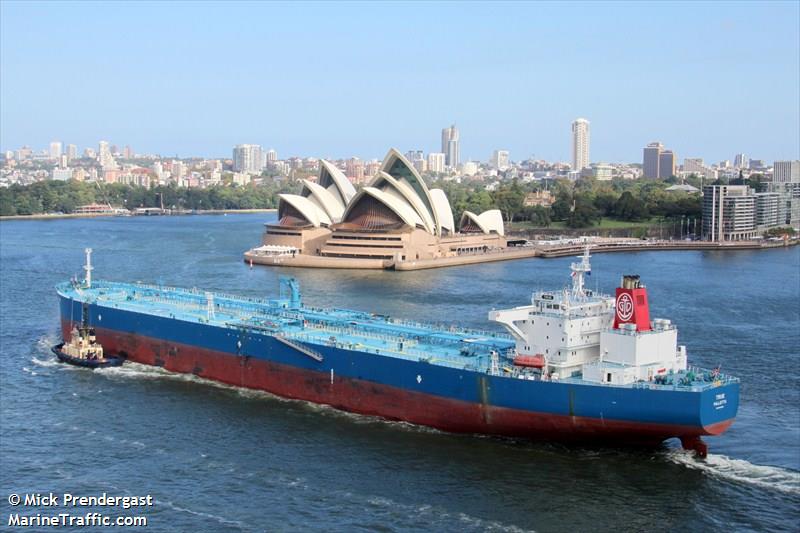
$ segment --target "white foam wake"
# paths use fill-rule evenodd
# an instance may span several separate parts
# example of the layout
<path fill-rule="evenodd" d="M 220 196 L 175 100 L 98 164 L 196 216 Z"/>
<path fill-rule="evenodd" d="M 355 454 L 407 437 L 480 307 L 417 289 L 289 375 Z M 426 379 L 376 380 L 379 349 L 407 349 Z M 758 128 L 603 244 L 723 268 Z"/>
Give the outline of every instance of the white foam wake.
<path fill-rule="evenodd" d="M 708 475 L 729 481 L 744 484 L 791 494 L 800 494 L 800 472 L 775 466 L 761 465 L 754 464 L 742 459 L 736 459 L 723 455 L 709 454 L 705 460 L 697 459 L 693 453 L 680 450 L 675 450 L 668 453 L 667 457 L 673 462 L 702 472 Z"/>

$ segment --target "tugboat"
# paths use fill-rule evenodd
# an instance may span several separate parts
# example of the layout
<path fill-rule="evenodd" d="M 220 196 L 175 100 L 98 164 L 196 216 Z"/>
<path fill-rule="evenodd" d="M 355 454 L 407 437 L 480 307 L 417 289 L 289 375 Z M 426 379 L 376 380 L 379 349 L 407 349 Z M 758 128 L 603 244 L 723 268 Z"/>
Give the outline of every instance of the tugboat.
<path fill-rule="evenodd" d="M 70 341 L 62 343 L 52 347 L 52 350 L 59 359 L 63 362 L 74 365 L 93 369 L 107 367 L 120 366 L 124 361 L 122 358 L 104 355 L 103 346 L 96 341 L 94 329 L 84 325 L 79 328 L 73 328 Z"/>
<path fill-rule="evenodd" d="M 70 342 L 62 342 L 50 348 L 53 352 L 62 362 L 91 369 L 118 366 L 124 362 L 123 358 L 105 355 L 102 345 L 97 341 L 94 328 L 90 327 L 88 321 L 89 314 L 87 303 L 83 307 L 80 327 L 72 327 Z M 87 274 L 86 279 L 87 288 L 91 287 L 91 248 L 85 249 L 87 262 L 84 268 Z"/>

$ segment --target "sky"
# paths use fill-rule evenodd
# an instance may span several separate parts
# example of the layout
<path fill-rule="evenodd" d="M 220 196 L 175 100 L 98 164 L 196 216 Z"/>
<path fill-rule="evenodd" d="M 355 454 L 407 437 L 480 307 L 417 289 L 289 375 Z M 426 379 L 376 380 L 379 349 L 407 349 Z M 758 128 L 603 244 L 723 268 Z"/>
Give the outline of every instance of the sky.
<path fill-rule="evenodd" d="M 381 158 L 390 147 L 440 152 L 441 129 L 453 123 L 460 129 L 462 159 L 487 160 L 494 149 L 509 149 L 513 159 L 571 160 L 571 121 L 582 116 L 591 122 L 591 161 L 640 162 L 644 144 L 660 140 L 679 157 L 702 157 L 713 163 L 741 153 L 768 161 L 800 158 L 800 2 L 622 3 L 421 3 L 129 2 L 23 2 L 0 0 L 0 149 L 46 148 L 52 139 L 95 149 L 100 139 L 144 153 L 178 156 L 229 157 L 234 144 L 253 143 L 277 150 L 280 158 L 292 156 Z"/>

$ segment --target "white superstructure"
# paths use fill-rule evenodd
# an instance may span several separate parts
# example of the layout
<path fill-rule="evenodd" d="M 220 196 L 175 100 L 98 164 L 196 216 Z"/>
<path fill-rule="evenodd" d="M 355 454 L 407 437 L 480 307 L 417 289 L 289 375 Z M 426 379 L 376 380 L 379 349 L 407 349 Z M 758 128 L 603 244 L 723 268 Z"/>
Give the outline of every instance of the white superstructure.
<path fill-rule="evenodd" d="M 494 310 L 489 313 L 489 319 L 504 325 L 516 340 L 515 365 L 526 367 L 524 373 L 545 379 L 575 378 L 590 382 L 625 385 L 640 381 L 658 381 L 659 377 L 687 369 L 686 348 L 677 344 L 677 330 L 668 320 L 658 319 L 650 322 L 646 290 L 637 276 L 625 276 L 616 296 L 597 294 L 585 287 L 585 276 L 592 274 L 588 246 L 579 262 L 571 263 L 572 287 L 559 291 L 534 293 L 530 305 L 504 310 Z"/>

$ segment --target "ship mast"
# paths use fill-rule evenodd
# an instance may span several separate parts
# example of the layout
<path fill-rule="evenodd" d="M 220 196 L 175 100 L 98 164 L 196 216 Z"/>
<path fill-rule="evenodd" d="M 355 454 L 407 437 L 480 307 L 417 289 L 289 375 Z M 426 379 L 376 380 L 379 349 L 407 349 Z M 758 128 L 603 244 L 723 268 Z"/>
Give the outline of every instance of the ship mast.
<path fill-rule="evenodd" d="M 572 297 L 580 298 L 585 296 L 585 274 L 592 272 L 589 258 L 591 257 L 589 253 L 590 246 L 588 245 L 584 248 L 584 252 L 581 258 L 581 262 L 575 262 L 571 264 L 572 276 L 573 283 L 572 286 Z"/>
<path fill-rule="evenodd" d="M 85 280 L 86 288 L 91 288 L 91 272 L 93 268 L 91 264 L 91 260 L 92 248 L 85 248 L 86 262 L 84 267 L 83 267 L 86 273 Z"/>

